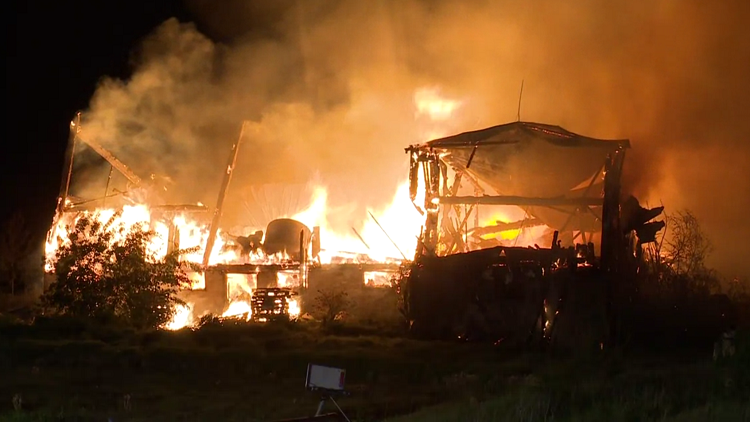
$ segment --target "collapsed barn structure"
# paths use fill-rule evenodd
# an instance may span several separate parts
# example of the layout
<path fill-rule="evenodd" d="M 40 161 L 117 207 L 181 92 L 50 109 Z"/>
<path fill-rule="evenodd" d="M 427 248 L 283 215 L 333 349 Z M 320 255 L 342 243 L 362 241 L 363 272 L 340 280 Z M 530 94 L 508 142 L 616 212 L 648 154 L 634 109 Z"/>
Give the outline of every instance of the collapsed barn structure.
<path fill-rule="evenodd" d="M 261 230 L 235 235 L 220 231 L 222 211 L 228 192 L 240 145 L 244 137 L 245 125 L 238 139 L 232 146 L 215 207 L 210 208 L 202 204 L 174 204 L 165 202 L 160 195 L 165 190 L 163 177 L 141 177 L 89 134 L 79 112 L 72 122 L 68 147 L 57 207 L 52 227 L 48 234 L 48 261 L 74 221 L 78 216 L 107 209 L 122 210 L 123 206 L 145 204 L 146 220 L 163 228 L 167 253 L 186 247 L 178 217 L 189 216 L 192 222 L 204 228 L 205 236 L 199 238 L 199 254 L 183 258 L 199 266 L 200 271 L 188 273 L 194 283 L 192 287 L 181 292 L 181 299 L 191 304 L 193 316 L 226 314 L 233 301 L 250 306 L 232 311 L 231 317 L 243 312 L 258 321 L 284 318 L 304 312 L 296 298 L 308 290 L 314 291 L 320 282 L 333 280 L 351 290 L 387 285 L 391 275 L 399 270 L 400 261 L 379 262 L 362 255 L 335 256 L 328 263 L 320 260 L 322 238 L 318 227 L 308 227 L 292 218 L 274 218 Z M 110 165 L 110 170 L 103 195 L 91 198 L 76 197 L 71 194 L 71 186 L 74 181 L 74 163 L 78 154 L 85 148 L 92 150 Z M 127 189 L 119 190 L 109 187 L 114 169 L 127 179 Z M 44 285 L 49 285 L 55 278 L 49 261 Z M 215 257 L 226 249 L 233 249 L 226 257 L 217 261 Z"/>
<path fill-rule="evenodd" d="M 433 337 L 464 337 L 521 340 L 535 338 L 551 341 L 564 320 L 563 315 L 584 308 L 598 308 L 601 337 L 613 335 L 616 288 L 632 269 L 633 255 L 639 249 L 636 245 L 651 242 L 664 223 L 652 221 L 664 208 L 645 209 L 632 197 L 621 203 L 621 174 L 629 140 L 602 140 L 579 135 L 556 126 L 518 121 L 409 146 L 411 199 L 426 219 L 415 259 L 402 281 L 405 311 L 415 334 Z M 480 206 L 516 206 L 524 210 L 524 219 L 481 226 L 478 218 Z M 525 245 L 502 243 L 486 235 L 544 225 L 549 230 L 533 243 Z"/>

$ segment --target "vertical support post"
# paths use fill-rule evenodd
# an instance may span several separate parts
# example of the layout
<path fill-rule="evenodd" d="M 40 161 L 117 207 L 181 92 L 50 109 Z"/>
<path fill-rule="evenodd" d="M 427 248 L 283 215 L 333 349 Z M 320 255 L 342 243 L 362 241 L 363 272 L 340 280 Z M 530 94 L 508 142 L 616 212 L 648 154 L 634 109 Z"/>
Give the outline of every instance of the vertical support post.
<path fill-rule="evenodd" d="M 79 111 L 76 115 L 75 120 L 70 122 L 70 131 L 66 154 L 66 162 L 63 169 L 64 174 L 61 181 L 61 185 L 56 212 L 60 215 L 63 211 L 69 194 L 70 182 L 71 182 L 74 158 L 77 140 L 77 135 L 80 131 L 81 119 L 81 114 Z"/>
<path fill-rule="evenodd" d="M 424 206 L 427 213 L 425 228 L 424 244 L 428 251 L 433 253 L 437 253 L 438 235 L 439 205 L 433 202 L 439 191 L 440 174 L 439 173 L 439 160 L 435 153 L 430 152 L 424 164 L 425 187 L 426 191 Z"/>
<path fill-rule="evenodd" d="M 604 197 L 602 212 L 602 244 L 601 248 L 602 268 L 607 272 L 613 273 L 617 271 L 617 262 L 620 254 L 618 250 L 622 247 L 622 234 L 620 228 L 619 213 L 620 215 L 620 180 L 625 151 L 622 149 L 617 151 L 607 159 L 605 166 Z"/>
<path fill-rule="evenodd" d="M 173 215 L 169 215 L 170 219 L 168 225 L 168 234 L 167 253 L 168 255 L 175 251 L 175 250 L 179 250 L 179 230 L 175 224 Z"/>
<path fill-rule="evenodd" d="M 617 288 L 621 282 L 620 275 L 620 263 L 624 249 L 623 234 L 620 225 L 620 182 L 625 150 L 621 148 L 612 155 L 608 156 L 605 166 L 604 197 L 602 216 L 601 265 L 606 275 L 606 298 L 605 311 L 608 328 L 608 344 L 613 345 L 617 339 L 616 296 Z"/>
<path fill-rule="evenodd" d="M 412 148 L 408 148 L 407 151 L 410 155 L 409 174 L 409 192 L 411 201 L 415 202 L 418 191 L 419 168 L 418 155 L 416 151 Z"/>
<path fill-rule="evenodd" d="M 237 142 L 233 144 L 226 169 L 223 181 L 212 220 L 206 245 L 203 261 L 204 270 L 208 266 L 212 250 L 215 242 L 215 238 L 217 233 L 222 211 L 224 201 L 231 179 L 232 174 L 234 169 L 240 144 L 244 135 L 246 124 L 243 120 L 243 122 Z"/>

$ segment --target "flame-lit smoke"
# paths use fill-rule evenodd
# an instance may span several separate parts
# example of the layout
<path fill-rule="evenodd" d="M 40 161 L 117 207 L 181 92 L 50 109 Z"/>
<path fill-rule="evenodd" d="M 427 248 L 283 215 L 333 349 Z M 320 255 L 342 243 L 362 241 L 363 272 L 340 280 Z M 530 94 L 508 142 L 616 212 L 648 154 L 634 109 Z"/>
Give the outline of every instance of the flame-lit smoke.
<path fill-rule="evenodd" d="M 191 25 L 169 20 L 155 30 L 140 49 L 132 78 L 126 81 L 103 80 L 84 116 L 89 133 L 142 175 L 164 173 L 175 182 L 165 194 L 168 201 L 214 203 L 226 157 L 244 119 L 257 122 L 259 129 L 243 144 L 224 216 L 228 225 L 242 225 L 256 212 L 257 204 L 239 199 L 249 186 L 266 183 L 304 183 L 316 173 L 326 190 L 327 226 L 332 233 L 345 233 L 367 221 L 367 211 L 390 204 L 407 171 L 403 146 L 434 136 L 484 127 L 517 119 L 520 83 L 524 81 L 520 118 L 560 125 L 572 131 L 601 138 L 631 138 L 634 149 L 628 153 L 626 180 L 628 189 L 650 204 L 662 199 L 669 208 L 691 207 L 716 243 L 715 264 L 727 272 L 750 271 L 745 261 L 750 187 L 748 133 L 750 39 L 744 34 L 750 3 L 740 0 L 714 2 L 659 0 L 651 2 L 543 1 L 339 1 L 223 2 L 221 8 L 206 0 L 189 0 L 200 28 L 223 43 L 215 43 Z M 439 129 L 424 114 L 439 116 L 446 107 L 415 109 L 414 93 L 425 87 L 437 87 L 443 98 L 452 98 L 461 106 Z M 108 168 L 88 160 L 77 163 L 89 169 L 77 179 L 76 192 L 101 196 Z M 310 199 L 306 193 L 300 205 L 287 210 L 290 216 L 305 210 Z"/>

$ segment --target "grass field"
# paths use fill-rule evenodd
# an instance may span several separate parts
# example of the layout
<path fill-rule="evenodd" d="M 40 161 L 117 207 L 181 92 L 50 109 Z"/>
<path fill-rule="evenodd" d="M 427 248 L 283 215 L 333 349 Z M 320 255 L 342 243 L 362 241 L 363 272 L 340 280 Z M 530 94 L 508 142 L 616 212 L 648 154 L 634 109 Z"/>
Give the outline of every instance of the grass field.
<path fill-rule="evenodd" d="M 505 350 L 486 344 L 423 342 L 392 335 L 373 335 L 376 330 L 342 325 L 324 330 L 308 323 L 286 324 L 215 323 L 192 331 L 136 333 L 127 329 L 60 320 L 44 320 L 32 325 L 2 324 L 0 334 L 0 421 L 266 421 L 310 415 L 315 412 L 318 397 L 303 390 L 307 362 L 347 368 L 347 386 L 352 395 L 337 400 L 352 420 L 425 421 L 628 421 L 643 420 L 676 421 L 750 421 L 747 350 L 742 348 L 732 360 L 716 364 L 711 359 L 711 353 L 650 356 L 610 353 L 558 356 L 547 353 Z"/>

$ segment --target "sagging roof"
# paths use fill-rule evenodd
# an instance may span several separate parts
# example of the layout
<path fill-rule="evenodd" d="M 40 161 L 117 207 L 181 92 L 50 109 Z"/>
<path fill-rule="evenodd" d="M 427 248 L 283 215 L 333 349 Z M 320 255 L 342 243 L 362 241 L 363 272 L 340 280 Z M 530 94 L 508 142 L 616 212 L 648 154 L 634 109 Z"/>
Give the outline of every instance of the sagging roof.
<path fill-rule="evenodd" d="M 455 135 L 430 141 L 420 147 L 440 151 L 444 161 L 458 170 L 468 172 L 494 189 L 498 195 L 551 198 L 560 197 L 601 197 L 603 176 L 601 171 L 607 156 L 616 151 L 631 146 L 628 140 L 605 140 L 583 136 L 553 125 L 519 121 Z M 568 214 L 575 209 L 568 207 L 528 207 L 528 213 L 540 219 L 549 226 L 560 229 L 569 220 Z M 592 206 L 592 212 L 576 218 L 572 225 L 587 231 L 600 231 L 601 224 L 596 220 L 601 211 Z"/>

